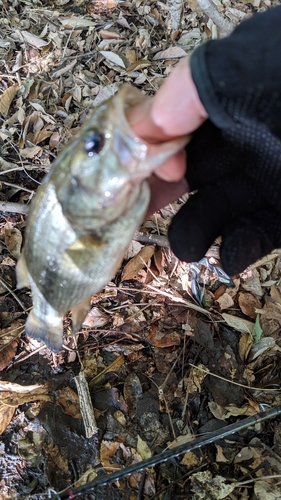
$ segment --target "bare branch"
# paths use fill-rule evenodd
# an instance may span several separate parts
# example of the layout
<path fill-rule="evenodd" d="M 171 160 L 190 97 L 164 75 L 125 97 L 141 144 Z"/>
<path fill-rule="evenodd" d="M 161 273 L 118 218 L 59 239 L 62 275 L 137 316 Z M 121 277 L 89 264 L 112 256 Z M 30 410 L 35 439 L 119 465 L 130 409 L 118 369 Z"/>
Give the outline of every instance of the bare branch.
<path fill-rule="evenodd" d="M 218 28 L 224 32 L 225 34 L 229 34 L 234 28 L 236 26 L 229 21 L 224 18 L 218 11 L 216 7 L 211 0 L 198 0 L 198 3 L 207 16 L 216 24 Z"/>
<path fill-rule="evenodd" d="M 177 30 L 179 28 L 180 24 L 183 7 L 183 0 L 167 0 L 167 5 L 169 8 L 169 14 L 171 25 L 171 31 L 173 32 Z"/>
<path fill-rule="evenodd" d="M 6 212 L 15 213 L 28 214 L 29 210 L 29 206 L 24 204 L 16 203 L 12 202 L 8 202 L 0 201 L 0 212 Z"/>

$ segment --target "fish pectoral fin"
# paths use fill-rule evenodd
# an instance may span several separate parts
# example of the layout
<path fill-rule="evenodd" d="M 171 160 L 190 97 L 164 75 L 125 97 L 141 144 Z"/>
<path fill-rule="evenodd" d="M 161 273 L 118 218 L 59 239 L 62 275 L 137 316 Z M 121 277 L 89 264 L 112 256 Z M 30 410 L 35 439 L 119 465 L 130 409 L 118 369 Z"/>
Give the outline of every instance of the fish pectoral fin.
<path fill-rule="evenodd" d="M 94 247 L 94 248 L 104 246 L 104 242 L 99 238 L 96 236 L 92 234 L 87 234 L 83 236 L 82 236 L 78 239 L 77 239 L 67 248 L 66 252 L 68 253 L 81 252 L 81 250 L 90 249 Z"/>
<path fill-rule="evenodd" d="M 81 328 L 86 315 L 90 308 L 90 297 L 78 305 L 73 308 L 72 309 L 72 334 L 76 334 Z"/>
<path fill-rule="evenodd" d="M 62 267 L 64 266 L 70 269 L 74 267 L 79 268 L 83 272 L 84 268 L 88 269 L 89 265 L 89 261 L 93 260 L 93 256 L 98 256 L 102 254 L 105 243 L 101 240 L 94 236 L 89 234 L 81 237 L 68 247 L 65 252 L 62 259 Z"/>
<path fill-rule="evenodd" d="M 17 263 L 16 270 L 17 284 L 17 288 L 20 289 L 26 287 L 30 287 L 29 275 L 25 259 L 23 254 L 22 253 Z"/>
<path fill-rule="evenodd" d="M 43 323 L 35 315 L 32 309 L 28 316 L 25 327 L 25 331 L 26 335 L 31 337 L 46 344 L 48 348 L 54 352 L 58 352 L 62 349 L 63 335 L 63 326 L 62 319 L 58 317 L 55 322 L 53 319 L 52 324 Z"/>

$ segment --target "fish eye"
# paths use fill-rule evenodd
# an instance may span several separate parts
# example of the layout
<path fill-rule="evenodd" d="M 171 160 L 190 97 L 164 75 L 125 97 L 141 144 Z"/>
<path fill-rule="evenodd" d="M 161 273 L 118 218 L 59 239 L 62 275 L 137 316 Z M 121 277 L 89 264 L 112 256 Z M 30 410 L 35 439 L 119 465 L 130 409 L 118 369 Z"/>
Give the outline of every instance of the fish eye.
<path fill-rule="evenodd" d="M 100 153 L 104 146 L 104 135 L 99 132 L 95 132 L 88 134 L 84 139 L 84 146 L 85 150 L 89 157 L 91 157 Z"/>

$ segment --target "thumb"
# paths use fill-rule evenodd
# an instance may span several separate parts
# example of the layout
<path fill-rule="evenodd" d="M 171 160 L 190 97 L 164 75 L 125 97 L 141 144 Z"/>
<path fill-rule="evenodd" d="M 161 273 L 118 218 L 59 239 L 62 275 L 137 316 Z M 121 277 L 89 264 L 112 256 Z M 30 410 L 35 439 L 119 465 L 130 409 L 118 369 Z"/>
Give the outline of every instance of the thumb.
<path fill-rule="evenodd" d="M 128 120 L 137 135 L 149 141 L 164 141 L 174 137 L 190 134 L 195 130 L 206 120 L 208 116 L 201 102 L 195 85 L 192 78 L 189 61 L 186 57 L 178 64 L 164 82 L 153 98 L 149 99 L 132 109 L 128 114 Z"/>

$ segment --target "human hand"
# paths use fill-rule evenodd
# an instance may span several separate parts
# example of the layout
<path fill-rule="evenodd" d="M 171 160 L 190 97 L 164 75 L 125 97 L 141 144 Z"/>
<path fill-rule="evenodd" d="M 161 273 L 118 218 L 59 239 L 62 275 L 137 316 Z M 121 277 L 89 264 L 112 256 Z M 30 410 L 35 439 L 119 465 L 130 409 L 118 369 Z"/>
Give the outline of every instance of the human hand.
<path fill-rule="evenodd" d="M 195 86 L 192 79 L 188 60 L 184 58 L 175 68 L 160 88 L 153 98 L 148 99 L 142 104 L 131 109 L 128 115 L 129 122 L 137 136 L 151 143 L 158 143 L 170 140 L 178 136 L 190 135 L 189 141 L 194 131 L 207 119 L 207 114 L 201 103 Z M 186 153 L 184 149 L 160 166 L 149 180 L 151 191 L 151 200 L 148 213 L 152 213 L 173 201 L 183 194 L 188 191 L 188 185 L 184 177 L 186 169 Z"/>

